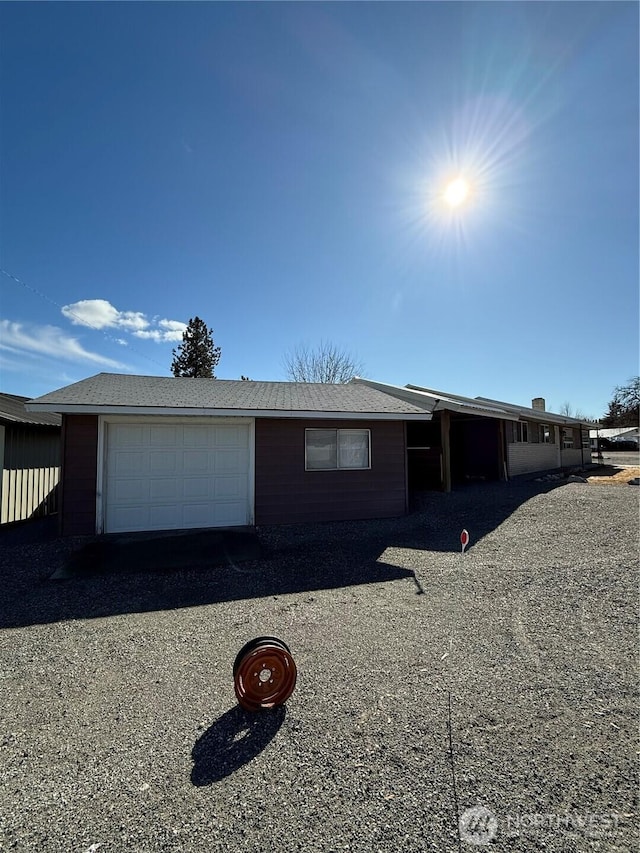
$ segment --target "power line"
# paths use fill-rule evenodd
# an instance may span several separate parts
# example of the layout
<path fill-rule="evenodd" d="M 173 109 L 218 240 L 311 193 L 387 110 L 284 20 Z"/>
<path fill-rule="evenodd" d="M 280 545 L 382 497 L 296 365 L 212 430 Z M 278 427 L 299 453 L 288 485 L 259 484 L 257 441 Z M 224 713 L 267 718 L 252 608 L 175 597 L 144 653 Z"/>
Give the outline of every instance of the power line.
<path fill-rule="evenodd" d="M 56 301 L 39 290 L 11 273 L 0 267 L 0 273 L 55 307 L 61 311 L 65 308 L 65 314 L 75 318 L 80 325 L 86 326 L 103 334 L 105 338 L 121 346 L 121 339 L 115 337 L 101 328 L 94 325 L 78 315 L 67 306 L 62 306 Z M 138 350 L 127 342 L 126 346 L 130 349 L 129 350 L 166 371 L 166 367 L 144 353 Z"/>

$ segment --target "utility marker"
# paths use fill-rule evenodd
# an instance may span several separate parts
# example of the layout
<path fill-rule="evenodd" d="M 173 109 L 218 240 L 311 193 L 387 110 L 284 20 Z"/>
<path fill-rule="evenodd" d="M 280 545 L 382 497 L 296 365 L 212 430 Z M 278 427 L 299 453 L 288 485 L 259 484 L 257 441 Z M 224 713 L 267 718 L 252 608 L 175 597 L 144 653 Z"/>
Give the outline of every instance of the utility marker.
<path fill-rule="evenodd" d="M 470 539 L 468 531 L 465 529 L 463 529 L 460 535 L 461 549 L 461 554 L 464 555 L 465 551 Z"/>

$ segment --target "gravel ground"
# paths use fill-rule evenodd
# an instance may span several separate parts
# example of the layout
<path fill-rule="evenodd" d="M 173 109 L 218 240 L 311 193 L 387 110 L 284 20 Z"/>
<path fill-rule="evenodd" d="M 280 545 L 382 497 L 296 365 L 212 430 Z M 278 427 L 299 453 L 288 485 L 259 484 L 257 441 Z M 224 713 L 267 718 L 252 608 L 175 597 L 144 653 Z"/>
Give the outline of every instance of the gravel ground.
<path fill-rule="evenodd" d="M 633 488 L 570 484 L 542 491 L 531 484 L 472 486 L 451 495 L 431 494 L 406 518 L 373 522 L 294 526 L 260 530 L 265 558 L 238 566 L 56 582 L 47 579 L 87 538 L 3 546 L 0 562 L 4 588 L 0 610 L 0 850 L 111 853 L 117 851 L 319 851 L 323 853 L 474 850 L 479 840 L 495 851 L 632 851 L 639 847 L 637 803 L 637 652 L 638 496 Z M 247 638 L 273 633 L 289 643 L 299 669 L 298 685 L 286 707 L 253 716 L 235 705 L 230 666 Z M 462 526 L 470 530 L 471 544 L 463 559 L 457 547 Z M 463 816 L 460 839 L 456 813 Z"/>

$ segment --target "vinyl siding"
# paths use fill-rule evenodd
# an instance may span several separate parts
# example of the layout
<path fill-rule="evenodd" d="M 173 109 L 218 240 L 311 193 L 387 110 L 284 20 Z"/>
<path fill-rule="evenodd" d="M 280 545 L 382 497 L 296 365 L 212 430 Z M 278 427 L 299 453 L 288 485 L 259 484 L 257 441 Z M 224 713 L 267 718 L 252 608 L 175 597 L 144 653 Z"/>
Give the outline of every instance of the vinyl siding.
<path fill-rule="evenodd" d="M 507 444 L 507 459 L 509 476 L 515 476 L 528 473 L 553 469 L 559 467 L 558 452 L 558 444 L 526 443 Z"/>
<path fill-rule="evenodd" d="M 562 467 L 579 467 L 586 463 L 591 463 L 591 455 L 590 450 L 584 450 L 584 460 L 582 450 L 579 446 L 577 449 L 562 449 Z"/>
<path fill-rule="evenodd" d="M 96 487 L 98 431 L 98 415 L 64 415 L 63 420 L 63 446 L 61 512 L 61 535 L 71 535 L 94 534 L 96 530 Z"/>
<path fill-rule="evenodd" d="M 403 421 L 388 421 L 384 422 L 270 419 L 256 419 L 256 450 L 255 513 L 256 524 L 268 524 L 400 516 L 406 512 L 405 430 Z M 305 432 L 308 428 L 331 429 L 370 429 L 371 469 L 365 470 L 305 471 Z"/>

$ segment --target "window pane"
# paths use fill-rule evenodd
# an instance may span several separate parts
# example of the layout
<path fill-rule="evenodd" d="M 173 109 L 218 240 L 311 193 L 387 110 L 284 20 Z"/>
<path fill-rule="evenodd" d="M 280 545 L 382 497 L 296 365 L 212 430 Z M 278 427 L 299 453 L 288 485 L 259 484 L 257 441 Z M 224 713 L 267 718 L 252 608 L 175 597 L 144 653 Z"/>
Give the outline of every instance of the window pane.
<path fill-rule="evenodd" d="M 339 442 L 339 468 L 369 468 L 369 434 L 368 430 L 338 430 Z"/>
<path fill-rule="evenodd" d="M 307 469 L 315 470 L 322 469 L 335 469 L 337 466 L 337 445 L 336 430 L 331 430 L 313 429 L 311 430 L 306 430 L 306 465 Z"/>

